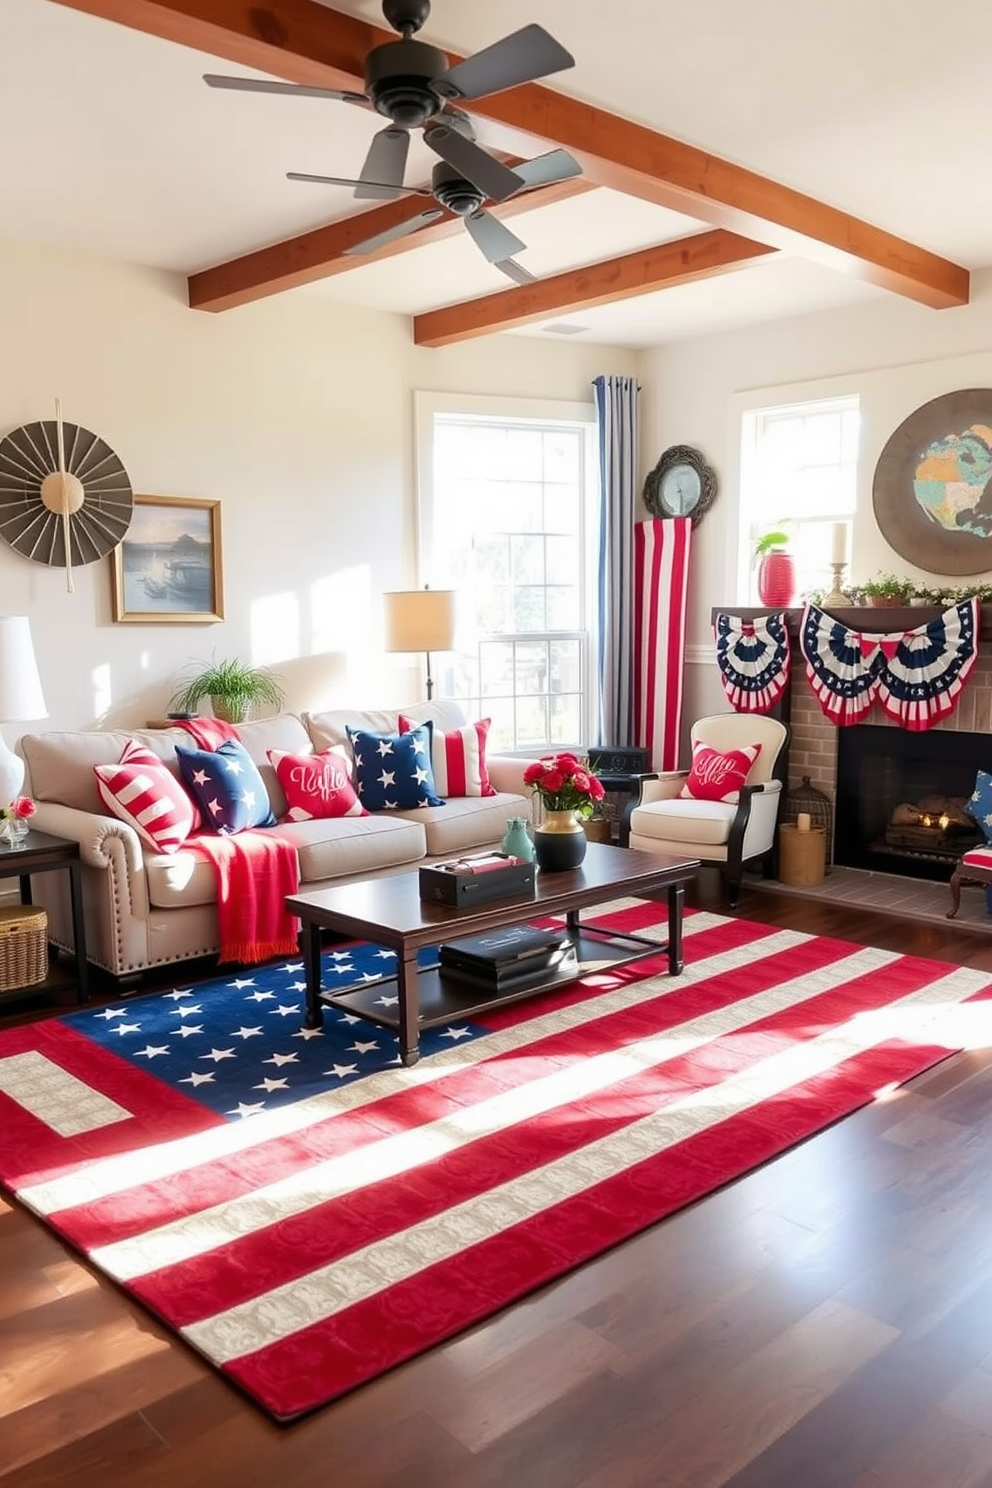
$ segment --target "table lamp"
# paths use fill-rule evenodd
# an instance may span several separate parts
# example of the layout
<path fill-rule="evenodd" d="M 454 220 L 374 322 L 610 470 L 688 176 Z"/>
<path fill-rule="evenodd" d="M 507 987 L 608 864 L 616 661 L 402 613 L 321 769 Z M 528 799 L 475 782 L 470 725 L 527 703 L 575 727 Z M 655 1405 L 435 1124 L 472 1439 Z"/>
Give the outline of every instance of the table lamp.
<path fill-rule="evenodd" d="M 32 642 L 28 618 L 24 616 L 0 616 L 0 724 L 45 718 L 48 714 L 43 695 Z M 0 730 L 0 804 L 7 805 L 21 793 L 25 773 L 23 761 L 6 745 Z"/>
<path fill-rule="evenodd" d="M 426 696 L 429 701 L 432 697 L 431 651 L 451 650 L 454 639 L 455 617 L 455 592 L 448 590 L 431 590 L 427 587 L 421 590 L 389 592 L 384 595 L 386 627 L 386 650 L 396 652 L 423 651 L 426 655 Z"/>

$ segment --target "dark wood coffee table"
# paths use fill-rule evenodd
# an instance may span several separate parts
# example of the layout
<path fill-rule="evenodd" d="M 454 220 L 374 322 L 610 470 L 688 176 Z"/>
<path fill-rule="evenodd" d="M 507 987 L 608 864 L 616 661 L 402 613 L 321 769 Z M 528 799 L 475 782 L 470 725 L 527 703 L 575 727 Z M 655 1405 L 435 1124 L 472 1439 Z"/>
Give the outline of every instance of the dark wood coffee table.
<path fill-rule="evenodd" d="M 323 1005 L 342 1009 L 398 1031 L 402 1063 L 412 1066 L 419 1057 L 419 1029 L 449 1022 L 574 980 L 592 966 L 617 966 L 667 950 L 669 975 L 678 976 L 682 970 L 682 924 L 685 884 L 697 876 L 699 861 L 590 843 L 582 866 L 569 872 L 538 874 L 535 894 L 494 902 L 466 912 L 420 900 L 418 871 L 301 893 L 287 898 L 287 908 L 301 919 L 301 946 L 306 966 L 307 993 L 306 1028 L 321 1027 Z M 550 915 L 563 915 L 578 957 L 578 971 L 542 973 L 533 984 L 500 994 L 468 987 L 442 975 L 437 967 L 418 969 L 418 951 L 471 935 L 538 920 Z M 396 951 L 396 977 L 330 992 L 321 985 L 321 931 L 369 941 Z M 667 943 L 632 934 L 617 934 L 580 918 L 580 911 L 620 897 L 659 898 L 667 896 L 669 930 Z M 383 988 L 396 985 L 395 1007 L 383 1004 Z"/>

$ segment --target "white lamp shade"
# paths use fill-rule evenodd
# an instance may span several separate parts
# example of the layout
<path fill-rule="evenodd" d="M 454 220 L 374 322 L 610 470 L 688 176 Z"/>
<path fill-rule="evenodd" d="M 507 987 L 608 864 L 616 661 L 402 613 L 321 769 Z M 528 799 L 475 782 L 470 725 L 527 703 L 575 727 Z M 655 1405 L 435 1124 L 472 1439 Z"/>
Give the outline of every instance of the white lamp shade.
<path fill-rule="evenodd" d="M 386 647 L 387 651 L 443 651 L 452 649 L 455 632 L 455 591 L 423 589 L 385 593 Z"/>
<path fill-rule="evenodd" d="M 40 719 L 48 716 L 35 657 L 28 618 L 24 616 L 0 616 L 0 722 L 7 722 Z"/>

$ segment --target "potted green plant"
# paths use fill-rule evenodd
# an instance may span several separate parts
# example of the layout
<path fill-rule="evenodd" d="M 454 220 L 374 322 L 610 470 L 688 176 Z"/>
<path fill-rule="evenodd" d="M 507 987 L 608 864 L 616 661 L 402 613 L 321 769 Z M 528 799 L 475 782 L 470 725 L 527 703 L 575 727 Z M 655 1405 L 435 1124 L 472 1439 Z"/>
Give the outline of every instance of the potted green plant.
<path fill-rule="evenodd" d="M 796 587 L 796 574 L 794 558 L 788 550 L 789 534 L 783 530 L 777 529 L 764 534 L 755 544 L 754 557 L 757 564 L 757 585 L 759 597 L 763 605 L 777 608 L 786 607 L 794 602 Z"/>
<path fill-rule="evenodd" d="M 911 596 L 917 591 L 914 581 L 899 578 L 890 573 L 880 573 L 866 581 L 861 587 L 869 606 L 893 606 L 908 605 Z"/>
<path fill-rule="evenodd" d="M 194 714 L 203 698 L 209 698 L 215 717 L 233 723 L 244 722 L 258 706 L 280 707 L 284 701 L 284 692 L 274 675 L 267 668 L 255 667 L 236 659 L 226 659 L 209 665 L 188 676 L 170 700 L 170 709 L 176 712 Z"/>

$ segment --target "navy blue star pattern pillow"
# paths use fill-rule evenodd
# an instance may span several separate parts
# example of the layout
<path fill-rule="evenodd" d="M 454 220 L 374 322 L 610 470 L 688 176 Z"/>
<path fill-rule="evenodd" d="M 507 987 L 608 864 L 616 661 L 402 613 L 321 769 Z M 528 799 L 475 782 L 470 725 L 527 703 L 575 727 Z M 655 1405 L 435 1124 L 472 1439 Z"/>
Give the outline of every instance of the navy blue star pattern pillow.
<path fill-rule="evenodd" d="M 425 724 L 405 733 L 380 734 L 347 728 L 355 759 L 355 775 L 358 797 L 369 812 L 436 806 L 446 803 L 437 795 L 431 762 L 431 725 Z"/>
<path fill-rule="evenodd" d="M 972 816 L 984 836 L 987 843 L 992 843 L 992 774 L 983 770 L 978 770 L 973 794 L 965 804 L 965 811 Z"/>
<path fill-rule="evenodd" d="M 199 806 L 206 829 L 225 834 L 234 834 L 248 828 L 273 826 L 275 822 L 266 787 L 255 765 L 243 745 L 238 740 L 227 740 L 214 751 L 176 746 L 180 774 L 187 789 Z"/>

